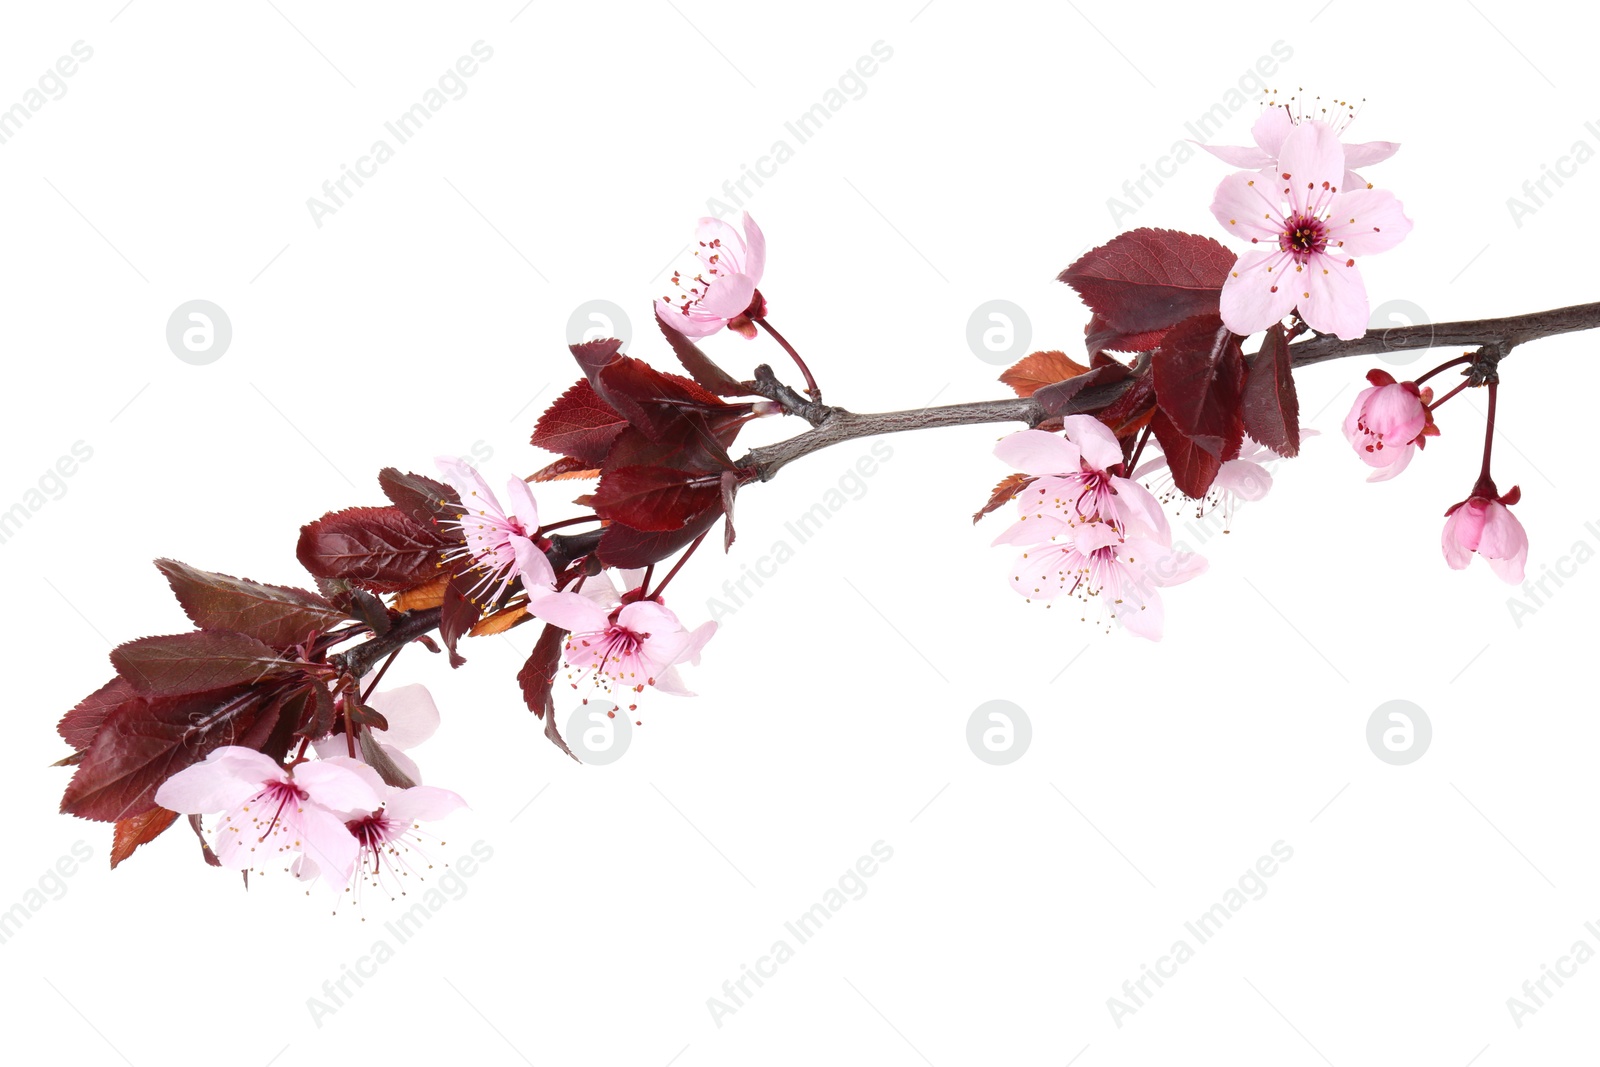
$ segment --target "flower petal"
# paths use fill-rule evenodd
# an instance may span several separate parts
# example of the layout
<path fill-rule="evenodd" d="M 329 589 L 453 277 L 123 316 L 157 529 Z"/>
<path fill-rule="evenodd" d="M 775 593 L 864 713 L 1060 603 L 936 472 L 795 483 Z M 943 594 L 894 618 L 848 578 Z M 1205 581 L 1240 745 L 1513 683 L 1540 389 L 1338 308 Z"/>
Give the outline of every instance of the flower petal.
<path fill-rule="evenodd" d="M 1366 333 L 1370 317 L 1367 294 L 1358 268 L 1349 260 L 1337 260 L 1327 255 L 1312 255 L 1305 264 L 1296 264 L 1293 272 L 1286 273 L 1283 284 L 1295 290 L 1296 305 L 1300 315 L 1312 328 L 1324 333 L 1332 333 L 1344 340 L 1358 339 Z"/>
<path fill-rule="evenodd" d="M 1080 449 L 1060 434 L 1034 429 L 1028 429 L 1011 434 L 999 441 L 995 448 L 995 455 L 1003 461 L 1027 473 L 1038 475 L 1053 475 L 1076 474 L 1080 469 Z"/>
<path fill-rule="evenodd" d="M 1339 196 L 1329 208 L 1328 240 L 1330 256 L 1361 256 L 1379 253 L 1394 247 L 1411 231 L 1414 223 L 1403 213 L 1403 205 L 1387 190 L 1360 188 Z"/>
<path fill-rule="evenodd" d="M 1343 148 L 1335 131 L 1327 124 L 1320 122 L 1306 122 L 1298 125 L 1285 138 L 1278 159 L 1279 176 L 1286 194 L 1296 211 L 1307 211 L 1327 202 L 1332 190 L 1342 182 L 1345 170 Z"/>
<path fill-rule="evenodd" d="M 747 211 L 743 216 L 743 222 L 747 247 L 747 252 L 741 272 L 749 276 L 754 286 L 759 286 L 763 274 L 766 255 L 766 244 L 764 234 Z"/>
<path fill-rule="evenodd" d="M 281 764 L 260 752 L 238 746 L 227 746 L 213 751 L 205 760 L 184 769 L 166 780 L 157 790 L 153 800 L 163 808 L 185 814 L 211 814 L 237 807 L 259 791 L 264 782 L 284 780 L 285 772 Z"/>
<path fill-rule="evenodd" d="M 1281 207 L 1274 189 L 1260 173 L 1238 172 L 1227 176 L 1218 184 L 1210 210 L 1227 231 L 1247 240 L 1255 240 L 1276 247 L 1278 239 L 1284 228 Z"/>
<path fill-rule="evenodd" d="M 749 276 L 742 274 L 719 275 L 709 286 L 698 307 L 704 312 L 725 319 L 734 317 L 750 306 L 755 290 L 755 283 Z"/>
<path fill-rule="evenodd" d="M 1063 428 L 1068 440 L 1077 446 L 1083 460 L 1089 467 L 1101 471 L 1106 470 L 1122 462 L 1123 450 L 1114 433 L 1094 416 L 1085 414 L 1068 415 L 1063 421 Z"/>
<path fill-rule="evenodd" d="M 409 749 L 429 739 L 437 730 L 441 720 L 437 705 L 425 685 L 415 683 L 385 691 L 375 692 L 367 702 L 382 714 L 388 723 L 388 730 L 372 730 L 372 736 L 375 741 L 402 749 Z"/>
<path fill-rule="evenodd" d="M 529 613 L 540 619 L 576 634 L 600 632 L 609 626 L 609 613 L 584 595 L 568 592 L 559 592 L 530 600 L 528 607 Z"/>
<path fill-rule="evenodd" d="M 1212 146 L 1191 139 L 1190 143 L 1196 144 L 1204 150 L 1227 163 L 1236 167 L 1258 171 L 1270 165 L 1275 157 L 1263 151 L 1259 147 L 1247 146 Z"/>
<path fill-rule="evenodd" d="M 1280 286 L 1283 270 L 1294 262 L 1291 257 L 1275 248 L 1241 255 L 1223 286 L 1220 298 L 1220 312 L 1225 325 L 1235 334 L 1248 335 L 1264 329 L 1284 318 L 1294 306 L 1297 295 L 1292 282 Z"/>
<path fill-rule="evenodd" d="M 1344 145 L 1346 167 L 1352 169 L 1368 166 L 1392 157 L 1400 147 L 1399 143 L 1382 141 L 1360 143 Z"/>
<path fill-rule="evenodd" d="M 332 759 L 310 761 L 299 765 L 293 772 L 294 783 L 305 792 L 310 803 L 304 806 L 309 811 L 313 804 L 336 811 L 374 810 L 380 805 L 380 798 L 366 779 L 349 767 L 340 765 L 348 761 L 348 757 L 336 757 Z"/>
<path fill-rule="evenodd" d="M 417 786 L 406 789 L 391 789 L 385 797 L 385 810 L 391 818 L 403 824 L 419 821 L 430 821 L 442 818 L 466 806 L 465 799 L 452 791 L 435 787 Z"/>
<path fill-rule="evenodd" d="M 1284 141 L 1294 129 L 1296 124 L 1285 106 L 1276 106 L 1265 109 L 1252 126 L 1252 135 L 1268 162 L 1276 160 L 1281 152 Z"/>

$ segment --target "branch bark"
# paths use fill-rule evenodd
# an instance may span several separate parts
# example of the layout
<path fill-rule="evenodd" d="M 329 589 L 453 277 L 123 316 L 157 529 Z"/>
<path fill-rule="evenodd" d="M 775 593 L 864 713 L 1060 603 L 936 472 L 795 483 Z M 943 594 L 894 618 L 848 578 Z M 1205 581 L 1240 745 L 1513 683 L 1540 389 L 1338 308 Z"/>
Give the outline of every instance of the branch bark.
<path fill-rule="evenodd" d="M 1479 346 L 1489 351 L 1489 371 L 1518 344 L 1548 336 L 1600 328 L 1600 302 L 1508 317 L 1399 327 L 1346 341 L 1325 334 L 1295 342 L 1290 347 L 1295 368 L 1358 355 L 1462 346 Z M 843 441 L 915 429 L 1011 422 L 1035 426 L 1052 415 L 1032 398 L 1014 398 L 863 415 L 838 408 L 807 407 L 798 396 L 795 412 L 814 424 L 812 429 L 784 441 L 750 450 L 739 465 L 756 468 L 764 482 L 794 460 Z M 1131 386 L 1131 380 L 1084 390 L 1055 416 L 1103 409 Z"/>

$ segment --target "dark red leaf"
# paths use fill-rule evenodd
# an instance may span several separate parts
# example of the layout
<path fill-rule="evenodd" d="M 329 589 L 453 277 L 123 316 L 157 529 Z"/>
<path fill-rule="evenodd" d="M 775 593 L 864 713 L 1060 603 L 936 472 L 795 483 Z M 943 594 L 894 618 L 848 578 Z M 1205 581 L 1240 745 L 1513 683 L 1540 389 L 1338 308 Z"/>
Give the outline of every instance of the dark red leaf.
<path fill-rule="evenodd" d="M 1028 485 L 1035 480 L 1035 476 L 1017 472 L 1004 477 L 994 488 L 984 506 L 972 516 L 974 525 L 985 516 L 997 510 L 1012 500 Z"/>
<path fill-rule="evenodd" d="M 350 620 L 348 615 L 321 597 L 301 589 L 264 584 L 198 569 L 175 560 L 161 559 L 156 561 L 188 617 L 201 629 L 234 631 L 254 637 L 281 651 L 310 639 L 313 634 L 325 633 Z"/>
<path fill-rule="evenodd" d="M 422 526 L 396 507 L 358 507 L 328 514 L 302 528 L 297 553 L 299 560 L 312 574 L 322 578 L 342 578 L 377 593 L 396 593 L 420 584 L 436 576 L 442 550 L 451 544 L 436 528 Z"/>
<path fill-rule="evenodd" d="M 177 813 L 160 807 L 155 807 L 139 815 L 118 821 L 115 826 L 109 864 L 114 869 L 131 855 L 136 848 L 151 841 L 171 826 L 177 818 Z"/>
<path fill-rule="evenodd" d="M 1174 231 L 1148 228 L 1129 231 L 1086 253 L 1060 274 L 1058 279 L 1072 286 L 1109 329 L 1124 335 L 1168 328 L 1193 315 L 1218 312 L 1221 288 L 1238 256 L 1211 238 Z"/>
<path fill-rule="evenodd" d="M 1241 404 L 1244 364 L 1238 338 L 1223 325 L 1218 315 L 1208 314 L 1194 316 L 1170 331 L 1151 360 L 1157 401 L 1174 426 L 1197 446 L 1226 460 L 1230 451 L 1236 454 L 1243 435 Z"/>
<path fill-rule="evenodd" d="M 142 696 L 168 697 L 213 691 L 238 685 L 250 685 L 297 670 L 295 663 L 282 659 L 277 651 L 250 635 L 221 631 L 196 631 L 190 633 L 143 638 L 120 645 L 111 654 L 111 660 L 120 675 Z"/>
<path fill-rule="evenodd" d="M 119 675 L 82 700 L 59 721 L 57 729 L 60 735 L 76 750 L 83 750 L 89 747 L 108 714 L 119 705 L 138 698 L 139 692 Z"/>
<path fill-rule="evenodd" d="M 1070 379 L 1086 372 L 1089 368 L 1075 362 L 1060 351 L 1050 350 L 1031 353 L 1002 373 L 998 380 L 1010 387 L 1020 397 L 1032 396 L 1040 388 Z"/>
<path fill-rule="evenodd" d="M 466 661 L 456 651 L 457 642 L 478 622 L 482 614 L 482 606 L 473 599 L 471 592 L 478 580 L 477 576 L 471 572 L 455 574 L 447 584 L 441 606 L 440 635 L 448 652 L 451 666 L 458 667 Z"/>
<path fill-rule="evenodd" d="M 1120 437 L 1124 436 L 1142 425 L 1153 402 L 1154 386 L 1152 373 L 1145 373 L 1135 377 L 1129 388 L 1108 406 L 1097 413 L 1098 417 Z"/>
<path fill-rule="evenodd" d="M 709 529 L 720 515 L 721 510 L 719 506 L 706 510 L 681 529 L 668 532 L 645 532 L 620 523 L 614 523 L 603 530 L 597 551 L 598 557 L 605 566 L 620 568 L 643 567 L 666 558 L 687 545 Z"/>
<path fill-rule="evenodd" d="M 259 728 L 262 709 L 273 694 L 264 687 L 237 686 L 228 689 L 176 697 L 139 698 L 118 706 L 107 718 L 66 789 L 61 806 L 61 812 L 99 821 L 117 822 L 148 811 L 155 806 L 153 796 L 160 784 L 177 772 L 205 758 L 213 749 L 234 743 L 256 748 L 276 723 L 268 722 L 266 731 Z"/>
<path fill-rule="evenodd" d="M 1105 352 L 1135 353 L 1148 351 L 1156 348 L 1167 332 L 1165 328 L 1129 333 L 1112 329 L 1101 316 L 1092 313 L 1090 321 L 1085 328 L 1085 345 L 1091 360 Z"/>
<path fill-rule="evenodd" d="M 553 694 L 554 679 L 559 668 L 567 630 L 546 624 L 530 656 L 518 673 L 517 678 L 527 705 L 545 724 L 545 736 L 576 761 L 577 759 L 560 735 L 556 722 Z"/>
<path fill-rule="evenodd" d="M 1125 365 L 1112 361 L 1104 364 L 1074 378 L 1039 389 L 1033 394 L 1033 399 L 1037 400 L 1046 411 L 1052 414 L 1069 414 L 1068 408 L 1074 398 L 1090 387 L 1111 384 L 1128 378 L 1130 373 Z"/>
<path fill-rule="evenodd" d="M 413 473 L 403 473 L 392 467 L 379 471 L 380 486 L 391 502 L 415 522 L 424 527 L 433 527 L 439 520 L 459 518 L 462 510 L 459 494 L 452 488 L 433 479 Z M 459 542 L 464 538 L 459 528 L 452 526 L 440 527 L 440 532 L 448 539 Z"/>
<path fill-rule="evenodd" d="M 578 381 L 549 406 L 540 417 L 531 440 L 532 444 L 593 467 L 598 467 L 618 435 L 627 425 L 627 421 L 605 402 L 586 378 Z"/>
<path fill-rule="evenodd" d="M 583 459 L 568 456 L 560 459 L 535 472 L 529 480 L 535 482 L 543 482 L 578 479 L 597 478 L 601 471 L 599 466 Z"/>
<path fill-rule="evenodd" d="M 726 397 L 748 396 L 752 393 L 746 386 L 726 373 L 688 338 L 665 322 L 657 312 L 656 319 L 658 327 L 671 346 L 678 359 L 696 382 L 711 392 Z"/>
<path fill-rule="evenodd" d="M 718 476 L 692 473 L 659 466 L 627 466 L 607 470 L 597 487 L 594 505 L 596 513 L 608 521 L 623 523 L 641 531 L 660 532 L 678 530 L 707 508 L 717 506 L 721 496 Z"/>
<path fill-rule="evenodd" d="M 1292 372 L 1292 361 L 1285 329 L 1281 324 L 1275 324 L 1267 331 L 1260 350 L 1250 358 L 1243 396 L 1243 416 L 1245 427 L 1251 437 L 1280 455 L 1291 458 L 1299 453 L 1300 439 L 1297 392 Z"/>
<path fill-rule="evenodd" d="M 1187 496 L 1198 499 L 1204 497 L 1224 461 L 1218 456 L 1199 447 L 1176 427 L 1158 406 L 1154 412 L 1150 423 L 1153 433 L 1162 449 L 1177 488 Z"/>

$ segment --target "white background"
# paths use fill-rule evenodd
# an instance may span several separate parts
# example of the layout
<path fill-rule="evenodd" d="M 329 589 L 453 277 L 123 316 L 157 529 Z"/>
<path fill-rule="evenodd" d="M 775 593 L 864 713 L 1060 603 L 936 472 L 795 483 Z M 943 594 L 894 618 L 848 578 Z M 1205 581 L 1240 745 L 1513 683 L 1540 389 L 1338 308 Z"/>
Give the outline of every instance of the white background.
<path fill-rule="evenodd" d="M 755 5 L 686 0 L 611 5 L 215 3 L 109 0 L 5 11 L 0 106 L 10 106 L 79 39 L 94 55 L 0 150 L 6 391 L 0 510 L 81 440 L 94 454 L 1 550 L 8 575 L 7 845 L 0 910 L 20 901 L 79 839 L 94 856 L 0 948 L 9 1042 L 83 1063 L 327 1063 L 379 1057 L 495 1063 L 1046 1063 L 1497 1064 L 1576 1061 L 1591 1054 L 1600 962 L 1586 965 L 1518 1028 L 1505 1003 L 1600 921 L 1592 675 L 1595 566 L 1583 565 L 1519 624 L 1489 569 L 1447 570 L 1437 545 L 1444 507 L 1466 495 L 1476 473 L 1483 398 L 1464 395 L 1441 410 L 1442 435 L 1399 481 L 1372 487 L 1336 430 L 1370 361 L 1321 365 L 1300 376 L 1303 415 L 1324 434 L 1279 471 L 1274 493 L 1204 545 L 1211 572 L 1167 594 L 1167 638 L 1153 645 L 1020 600 L 1005 583 L 1011 550 L 987 548 L 1002 520 L 968 521 L 999 476 L 992 426 L 893 438 L 891 460 L 724 625 L 690 678 L 698 699 L 645 694 L 629 751 L 610 767 L 578 767 L 544 742 L 513 681 L 535 631 L 469 642 L 460 672 L 416 650 L 389 677 L 432 686 L 446 722 L 419 757 L 431 782 L 465 793 L 473 808 L 437 826 L 449 861 L 480 840 L 494 850 L 465 888 L 319 1027 L 306 1002 L 383 937 L 388 904 L 336 916 L 283 879 L 251 882 L 204 867 L 182 827 L 108 872 L 109 827 L 59 816 L 59 715 L 109 676 L 109 644 L 188 627 L 150 561 L 159 555 L 272 582 L 307 583 L 292 554 L 298 525 L 339 506 L 381 502 L 374 475 L 385 464 L 426 471 L 434 454 L 479 455 L 492 482 L 549 461 L 526 443 L 536 413 L 578 375 L 565 350 L 568 315 L 592 298 L 628 308 L 635 354 L 671 367 L 648 313 L 705 205 L 880 40 L 894 55 L 748 202 L 768 235 L 771 319 L 806 353 L 830 400 L 862 412 L 1003 395 L 964 337 L 974 307 L 1000 297 L 1027 309 L 1036 347 L 1076 348 L 1087 312 L 1054 274 L 1116 227 L 1106 205 L 1281 40 L 1294 51 L 1271 84 L 1369 100 L 1355 133 L 1405 144 L 1367 176 L 1399 194 L 1417 228 L 1397 250 L 1361 263 L 1373 302 L 1408 300 L 1436 321 L 1561 306 L 1596 298 L 1588 241 L 1600 162 L 1587 163 L 1518 227 L 1505 202 L 1582 140 L 1600 148 L 1592 23 L 1511 2 L 1274 6 L 959 3 Z M 1600 537 L 1582 402 L 1600 383 L 1591 335 L 1531 343 L 1505 364 L 1497 476 L 1523 485 L 1532 577 Z M 869 450 L 863 441 L 822 453 L 741 494 L 735 551 L 696 558 L 668 597 L 688 622 Z M 856 899 L 719 1028 L 706 1005 L 880 839 L 894 851 Z M 305 205 L 481 39 L 494 57 L 320 229 Z M 1119 1028 L 1107 1006 L 1280 839 L 1294 854 L 1221 932 Z M 1199 155 L 1123 223 L 1216 231 L 1206 206 L 1224 165 Z M 188 366 L 164 342 L 172 309 L 200 297 L 226 309 L 235 337 L 217 363 Z M 1422 760 L 1395 768 L 1367 749 L 1366 720 L 1391 698 L 1422 706 L 1435 734 Z M 1033 744 L 1009 767 L 980 763 L 964 740 L 968 716 L 991 698 L 1025 708 Z M 725 333 L 705 346 L 739 374 L 781 352 Z M 1244 143 L 1254 102 L 1216 140 Z M 541 492 L 547 516 L 563 515 L 565 487 Z M 796 431 L 771 419 L 745 443 Z"/>

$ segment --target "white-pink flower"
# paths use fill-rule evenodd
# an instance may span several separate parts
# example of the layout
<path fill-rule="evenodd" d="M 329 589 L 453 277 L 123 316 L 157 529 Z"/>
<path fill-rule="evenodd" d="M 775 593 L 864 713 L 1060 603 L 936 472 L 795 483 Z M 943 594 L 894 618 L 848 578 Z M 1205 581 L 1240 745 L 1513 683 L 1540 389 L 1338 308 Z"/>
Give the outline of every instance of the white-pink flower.
<path fill-rule="evenodd" d="M 1265 109 L 1251 129 L 1254 146 L 1216 146 L 1200 144 L 1204 150 L 1234 166 L 1276 174 L 1284 168 L 1277 166 L 1284 142 L 1297 126 L 1313 123 L 1328 125 L 1338 135 L 1348 128 L 1350 119 L 1334 124 L 1324 120 L 1297 116 L 1286 106 L 1280 105 Z M 1380 162 L 1394 155 L 1400 146 L 1395 142 L 1376 141 L 1343 145 L 1345 170 L 1341 187 L 1353 190 L 1368 184 L 1354 169 Z"/>
<path fill-rule="evenodd" d="M 414 683 L 389 690 L 373 693 L 366 701 L 367 705 L 382 714 L 388 725 L 387 729 L 369 729 L 370 736 L 383 751 L 384 755 L 415 783 L 423 780 L 419 767 L 406 751 L 428 740 L 437 730 L 441 721 L 441 716 L 430 692 L 424 685 Z M 348 756 L 351 748 L 347 736 L 333 735 L 314 741 L 313 746 L 318 755 L 324 758 Z M 361 749 L 356 746 L 356 758 L 361 760 Z"/>
<path fill-rule="evenodd" d="M 1284 139 L 1278 161 L 1279 172 L 1271 177 L 1260 172 L 1241 171 L 1222 179 L 1210 209 L 1223 227 L 1260 247 L 1239 257 L 1223 286 L 1220 303 L 1223 322 L 1236 334 L 1247 335 L 1279 322 L 1294 309 L 1311 328 L 1349 340 L 1364 335 L 1369 317 L 1368 298 L 1354 257 L 1382 252 L 1395 246 L 1413 226 L 1391 192 L 1364 187 L 1344 189 L 1345 154 L 1336 134 L 1327 124 L 1313 122 L 1295 126 Z"/>
<path fill-rule="evenodd" d="M 1511 584 L 1522 584 L 1530 542 L 1525 529 L 1508 507 L 1520 500 L 1520 489 L 1516 486 L 1503 495 L 1496 496 L 1491 482 L 1483 495 L 1475 490 L 1474 495 L 1448 509 L 1442 536 L 1442 547 L 1447 564 L 1454 569 L 1466 569 L 1474 553 L 1485 558 L 1496 575 Z"/>
<path fill-rule="evenodd" d="M 1231 522 L 1232 515 L 1241 502 L 1253 502 L 1263 499 L 1271 489 L 1274 479 L 1265 464 L 1277 461 L 1278 456 L 1269 449 L 1246 436 L 1238 456 L 1222 463 L 1204 501 L 1196 501 L 1199 514 L 1204 514 L 1205 505 L 1221 506 L 1225 523 Z M 1171 476 L 1168 461 L 1164 454 L 1159 454 L 1140 464 L 1133 474 L 1136 479 L 1156 478 L 1155 494 L 1163 502 L 1189 498 L 1178 490 Z M 1301 437 L 1315 436 L 1316 431 L 1301 429 Z"/>
<path fill-rule="evenodd" d="M 707 217 L 699 220 L 696 231 L 694 255 L 702 262 L 697 272 L 687 280 L 676 270 L 671 281 L 680 291 L 676 296 L 669 294 L 656 302 L 656 310 L 661 319 L 688 338 L 697 339 L 714 334 L 727 325 L 748 338 L 754 338 L 757 329 L 746 314 L 754 301 L 763 274 L 766 252 L 764 235 L 748 213 L 743 214 L 743 233 L 723 220 Z"/>
<path fill-rule="evenodd" d="M 1170 542 L 1170 528 L 1159 503 L 1141 484 L 1111 471 L 1121 469 L 1123 450 L 1112 431 L 1092 415 L 1067 415 L 1061 435 L 1031 428 L 1011 434 L 999 441 L 994 454 L 1017 469 L 1036 477 L 1017 497 L 1022 522 L 1041 516 L 1051 516 L 1070 523 L 1110 522 L 1123 532 Z"/>
<path fill-rule="evenodd" d="M 211 752 L 204 761 L 180 771 L 163 783 L 154 796 L 156 804 L 178 813 L 198 815 L 222 813 L 214 833 L 213 849 L 219 861 L 228 868 L 265 870 L 265 863 L 304 857 L 338 876 L 339 886 L 349 882 L 361 847 L 338 813 L 352 809 L 373 810 L 379 806 L 378 794 L 350 760 L 314 760 L 289 767 L 256 750 L 230 745 Z"/>
<path fill-rule="evenodd" d="M 466 540 L 463 547 L 446 556 L 446 562 L 469 557 L 481 577 L 473 590 L 474 595 L 487 594 L 482 602 L 489 605 L 498 600 L 513 579 L 520 574 L 531 596 L 554 588 L 555 574 L 537 541 L 539 525 L 538 507 L 526 482 L 512 477 L 506 485 L 511 508 L 505 510 L 474 467 L 452 457 L 438 457 L 434 463 L 460 497 L 464 510 L 458 519 L 441 521 L 459 528 Z"/>
<path fill-rule="evenodd" d="M 686 629 L 676 615 L 655 599 L 643 599 L 643 590 L 634 586 L 624 597 L 604 574 L 588 578 L 580 592 L 558 592 L 530 601 L 529 614 L 569 631 L 564 652 L 565 663 L 578 672 L 578 679 L 590 674 L 603 688 L 615 687 L 640 691 L 647 685 L 675 695 L 693 696 L 684 686 L 674 665 L 681 663 L 698 663 L 701 650 L 717 630 L 717 622 L 709 621 L 691 631 Z"/>
<path fill-rule="evenodd" d="M 1424 446 L 1427 437 L 1439 435 L 1431 413 L 1432 389 L 1412 382 L 1398 382 L 1385 371 L 1373 368 L 1367 375 L 1370 386 L 1358 395 L 1343 425 L 1344 434 L 1359 458 L 1375 470 L 1368 481 L 1389 480 L 1403 471 L 1409 463 L 1415 450 Z"/>
<path fill-rule="evenodd" d="M 387 785 L 371 767 L 361 765 L 351 768 L 366 781 L 378 798 L 376 803 L 338 812 L 345 829 L 357 846 L 358 854 L 352 875 L 339 879 L 336 872 L 324 869 L 310 857 L 303 857 L 292 871 L 298 879 L 309 881 L 321 877 L 338 890 L 353 887 L 357 901 L 364 886 L 371 886 L 393 897 L 406 894 L 406 885 L 424 881 L 434 865 L 424 850 L 422 823 L 438 820 L 466 806 L 464 799 L 452 791 L 424 785 L 402 788 Z"/>
<path fill-rule="evenodd" d="M 1019 522 L 1000 535 L 994 543 L 1028 546 L 1013 568 L 1012 589 L 1031 600 L 1052 601 L 1063 594 L 1074 596 L 1084 604 L 1086 621 L 1094 610 L 1097 622 L 1108 624 L 1113 618 L 1135 635 L 1159 641 L 1164 629 L 1164 608 L 1157 588 L 1183 583 L 1206 571 L 1207 561 L 1197 554 L 1175 551 L 1160 541 L 1146 537 L 1125 537 L 1108 523 L 1069 522 L 1052 515 L 1040 515 L 1028 522 Z"/>

